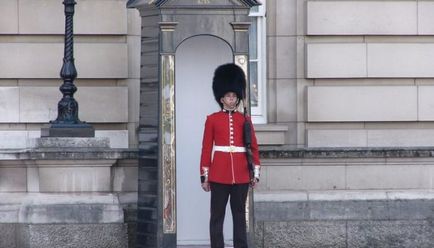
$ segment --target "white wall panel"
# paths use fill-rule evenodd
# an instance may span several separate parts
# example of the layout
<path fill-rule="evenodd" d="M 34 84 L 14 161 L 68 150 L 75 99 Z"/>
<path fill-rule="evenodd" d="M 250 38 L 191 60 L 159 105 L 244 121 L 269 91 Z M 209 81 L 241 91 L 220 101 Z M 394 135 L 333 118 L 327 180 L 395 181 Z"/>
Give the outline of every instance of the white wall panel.
<path fill-rule="evenodd" d="M 45 43 L 2 43 L 0 47 L 0 78 L 60 78 L 59 74 L 62 64 L 64 44 L 56 43 L 51 44 Z M 128 78 L 128 58 L 127 45 L 120 43 L 97 44 L 81 43 L 75 45 L 75 61 L 79 78 Z"/>
<path fill-rule="evenodd" d="M 434 2 L 432 1 L 420 1 L 422 0 L 418 1 L 418 31 L 420 35 L 430 35 L 434 34 L 434 24 L 433 26 L 434 20 L 434 14 L 433 16 L 434 10 Z"/>
<path fill-rule="evenodd" d="M 75 95 L 74 95 L 79 104 L 79 117 L 81 121 L 92 122 L 108 123 L 112 122 L 119 123 L 124 123 L 128 122 L 128 91 L 127 87 L 80 87 Z M 62 95 L 57 87 L 22 87 L 20 90 L 20 122 L 29 123 L 45 123 L 57 117 L 57 102 L 61 99 Z"/>
<path fill-rule="evenodd" d="M 434 44 L 426 43 L 375 43 L 373 44 L 368 44 L 368 77 L 414 77 L 434 77 Z"/>
<path fill-rule="evenodd" d="M 309 1 L 307 4 L 307 31 L 308 35 L 365 35 L 413 35 L 417 34 L 417 1 Z"/>
<path fill-rule="evenodd" d="M 19 100 L 19 92 L 18 88 L 14 87 L 0 87 L 0 122 L 4 123 L 13 122 L 18 122 L 19 118 L 19 109 L 20 105 Z"/>
<path fill-rule="evenodd" d="M 94 44 L 77 44 L 76 55 L 76 64 L 79 78 L 128 78 L 128 53 L 127 44 L 121 44 L 110 43 L 106 44 L 96 43 Z"/>
<path fill-rule="evenodd" d="M 417 121 L 417 86 L 321 86 L 317 87 L 308 87 L 308 121 L 313 122 L 338 122 L 361 121 Z"/>
<path fill-rule="evenodd" d="M 12 149 L 25 148 L 27 145 L 28 134 L 27 131 L 0 131 L 0 149 Z"/>
<path fill-rule="evenodd" d="M 312 148 L 325 147 L 329 148 L 338 147 L 407 147 L 412 146 L 417 147 L 430 146 L 428 147 L 434 146 L 434 130 L 430 129 L 396 129 L 392 128 L 390 129 L 355 129 L 351 130 L 347 129 L 311 129 L 307 131 L 308 142 L 307 146 Z"/>
<path fill-rule="evenodd" d="M 428 168 L 423 165 L 395 165 L 391 166 L 377 165 L 370 165 L 368 162 L 359 166 L 348 166 L 346 169 L 346 177 L 347 189 L 422 189 L 431 188 L 431 175 L 427 172 Z"/>
<path fill-rule="evenodd" d="M 125 0 L 79 0 L 75 6 L 74 25 L 74 32 L 77 34 L 127 34 L 127 10 Z M 63 1 L 55 0 L 19 0 L 19 34 L 63 34 L 65 31 L 65 18 Z"/>
<path fill-rule="evenodd" d="M 421 78 L 434 77 L 434 43 L 333 43 L 312 43 L 307 45 L 307 77 L 310 78 L 405 78 Z"/>
<path fill-rule="evenodd" d="M 128 87 L 80 87 L 77 95 L 77 100 L 82 106 L 83 110 L 80 118 L 89 122 L 107 122 L 128 123 Z"/>
<path fill-rule="evenodd" d="M 25 192 L 26 190 L 27 183 L 26 178 L 26 168 L 24 167 L 19 168 L 7 167 L 3 167 L 1 168 L 0 169 L 0 192 Z M 2 203 L 2 207 L 7 206 L 9 205 L 7 204 L 3 205 Z M 2 215 L 3 219 L 5 215 L 3 211 Z M 8 215 L 10 214 L 9 212 Z"/>
<path fill-rule="evenodd" d="M 268 167 L 266 183 L 269 190 L 282 190 L 286 189 L 297 190 L 328 190 L 345 189 L 345 184 L 346 170 L 345 166 L 315 166 L 304 165 L 300 166 L 263 166 Z"/>
<path fill-rule="evenodd" d="M 52 44 L 8 43 L 2 43 L 0 47 L 0 78 L 59 78 L 59 72 L 62 64 L 63 50 L 63 44 Z"/>
<path fill-rule="evenodd" d="M 418 86 L 418 101 L 419 107 L 418 111 L 419 120 L 422 121 L 434 121 L 434 86 Z"/>
<path fill-rule="evenodd" d="M 18 5 L 16 0 L 1 0 L 0 3 L 0 34 L 14 34 L 18 33 Z"/>
<path fill-rule="evenodd" d="M 314 129 L 312 130 L 307 130 L 307 141 L 308 147 L 367 147 L 367 134 L 366 130 L 322 130 Z"/>
<path fill-rule="evenodd" d="M 358 78 L 367 76 L 366 65 L 366 44 L 356 43 L 339 43 L 341 44 L 321 43 L 317 44 L 313 43 L 314 44 L 307 44 L 307 78 L 339 78 L 354 77 Z"/>
<path fill-rule="evenodd" d="M 368 147 L 395 147 L 428 146 L 434 146 L 434 130 L 426 129 L 382 129 L 378 130 L 367 130 L 368 134 Z"/>
<path fill-rule="evenodd" d="M 128 148 L 128 130 L 96 130 L 95 133 L 95 137 L 108 137 L 110 141 L 110 147 L 113 148 Z"/>

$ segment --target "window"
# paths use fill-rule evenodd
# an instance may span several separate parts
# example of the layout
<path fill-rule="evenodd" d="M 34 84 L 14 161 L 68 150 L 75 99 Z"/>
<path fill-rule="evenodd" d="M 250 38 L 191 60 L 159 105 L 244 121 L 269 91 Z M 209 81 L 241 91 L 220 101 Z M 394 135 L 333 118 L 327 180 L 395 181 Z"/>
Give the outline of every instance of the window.
<path fill-rule="evenodd" d="M 266 1 L 262 0 L 262 5 L 258 6 L 252 7 L 249 15 L 252 19 L 250 30 L 249 54 L 250 52 L 249 65 L 250 91 L 251 111 L 252 119 L 254 123 L 266 123 L 267 118 L 266 117 L 266 58 L 265 54 L 266 50 Z"/>

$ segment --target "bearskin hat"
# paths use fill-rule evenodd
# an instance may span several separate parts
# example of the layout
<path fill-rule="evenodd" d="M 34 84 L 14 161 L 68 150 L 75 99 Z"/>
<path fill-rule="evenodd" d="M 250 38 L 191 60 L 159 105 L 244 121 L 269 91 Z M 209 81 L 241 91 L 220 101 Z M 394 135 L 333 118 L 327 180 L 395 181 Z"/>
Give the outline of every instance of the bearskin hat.
<path fill-rule="evenodd" d="M 246 83 L 246 77 L 243 70 L 238 66 L 232 63 L 230 63 L 221 65 L 216 69 L 214 73 L 213 82 L 212 86 L 215 99 L 222 109 L 223 105 L 220 100 L 226 93 L 230 92 L 234 92 L 237 96 L 239 100 L 243 99 L 245 95 Z"/>

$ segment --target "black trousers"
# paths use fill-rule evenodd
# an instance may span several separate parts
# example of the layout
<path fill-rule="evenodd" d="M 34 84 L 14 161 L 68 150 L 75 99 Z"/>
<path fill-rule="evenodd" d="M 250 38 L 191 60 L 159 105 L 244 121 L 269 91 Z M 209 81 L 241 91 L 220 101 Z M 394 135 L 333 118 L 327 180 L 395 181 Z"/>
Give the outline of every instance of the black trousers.
<path fill-rule="evenodd" d="M 233 184 L 235 185 L 214 183 L 210 182 L 211 192 L 211 207 L 210 228 L 211 248 L 224 248 L 223 226 L 226 207 L 229 196 L 230 196 L 230 203 L 233 221 L 233 232 L 234 248 L 247 248 L 246 219 L 246 214 L 245 210 L 247 195 L 249 187 L 249 184 Z"/>

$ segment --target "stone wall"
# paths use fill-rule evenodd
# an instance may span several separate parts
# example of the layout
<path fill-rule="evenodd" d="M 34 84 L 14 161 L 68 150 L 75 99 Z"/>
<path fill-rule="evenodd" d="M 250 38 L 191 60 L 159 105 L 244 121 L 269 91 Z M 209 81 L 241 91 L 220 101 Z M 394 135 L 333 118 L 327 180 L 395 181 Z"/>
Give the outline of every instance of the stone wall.
<path fill-rule="evenodd" d="M 127 247 L 127 238 L 125 225 L 113 224 L 100 225 L 94 224 L 51 224 L 45 225 L 11 224 L 0 224 L 0 247 L 9 248 L 40 248 L 51 247 L 55 248 L 70 247 L 84 247 L 88 248 L 99 247 Z"/>
<path fill-rule="evenodd" d="M 432 247 L 434 243 L 433 234 L 434 198 L 433 189 L 434 153 L 432 147 L 426 148 L 374 148 L 364 149 L 360 148 L 306 149 L 265 149 L 261 151 L 263 170 L 262 179 L 254 195 L 255 205 L 256 247 L 343 247 L 347 248 L 380 247 L 408 248 L 415 247 Z"/>
<path fill-rule="evenodd" d="M 80 106 L 79 118 L 94 125 L 97 137 L 110 137 L 112 147 L 122 148 L 137 147 L 137 130 L 139 118 L 140 40 L 140 19 L 138 11 L 126 9 L 126 0 L 81 0 L 76 3 L 74 20 L 75 62 L 79 76 L 75 82 L 78 87 L 76 97 Z M 64 6 L 61 1 L 53 0 L 34 1 L 30 0 L 5 0 L 0 2 L 0 96 L 2 100 L 0 107 L 0 148 L 26 148 L 31 138 L 40 136 L 39 130 L 43 124 L 57 117 L 57 103 L 62 96 L 58 88 L 62 82 L 59 75 L 62 64 L 64 40 Z"/>
<path fill-rule="evenodd" d="M 432 219 L 434 215 L 432 198 L 433 182 L 433 106 L 431 102 L 433 90 L 434 66 L 431 55 L 433 46 L 432 2 L 411 0 L 397 1 L 376 0 L 372 1 L 296 0 L 267 0 L 267 41 L 268 125 L 287 126 L 284 146 L 278 147 L 262 146 L 262 179 L 255 195 L 255 209 L 258 247 L 432 247 L 434 243 Z"/>
<path fill-rule="evenodd" d="M 433 90 L 433 62 L 431 56 L 434 44 L 431 36 L 434 34 L 432 9 L 434 5 L 431 1 L 385 1 L 381 0 L 369 1 L 293 0 L 268 0 L 267 5 L 267 57 L 268 125 L 288 126 L 284 144 L 292 148 L 299 147 L 381 147 L 434 146 L 434 140 L 429 138 L 434 128 L 432 115 L 433 109 L 431 102 Z"/>
<path fill-rule="evenodd" d="M 72 143 L 70 138 L 48 138 L 40 140 L 33 149 L 12 149 L 0 151 L 0 247 L 10 248 L 57 247 L 134 247 L 136 233 L 137 195 L 138 181 L 137 150 L 117 149 L 108 149 L 108 138 L 97 138 L 94 143 L 88 138 L 74 138 Z M 62 142 L 43 142 L 49 139 L 61 139 Z M 91 146 L 84 146 L 87 140 Z M 79 148 L 70 144 L 80 144 Z M 56 143 L 55 147 L 50 145 Z"/>
<path fill-rule="evenodd" d="M 434 226 L 432 219 L 434 202 L 433 195 L 419 195 L 419 199 L 414 198 L 417 193 L 412 194 L 406 193 L 411 199 L 406 198 L 402 192 L 381 192 L 386 195 L 393 197 L 380 199 L 381 191 L 370 194 L 375 195 L 374 199 L 369 197 L 369 193 L 353 191 L 351 196 L 359 199 L 351 198 L 350 193 L 340 199 L 336 197 L 345 195 L 334 192 L 323 193 L 313 192 L 313 197 L 308 199 L 302 199 L 295 197 L 287 201 L 280 196 L 273 202 L 267 201 L 261 202 L 261 194 L 256 194 L 258 199 L 255 206 L 256 228 L 256 247 L 322 247 L 338 248 L 385 247 L 432 247 L 434 240 L 432 233 Z M 288 199 L 297 193 L 290 194 L 284 193 Z M 303 192 L 298 194 L 310 195 L 310 193 Z"/>
<path fill-rule="evenodd" d="M 303 104 L 306 114 L 306 135 L 305 145 L 309 147 L 385 147 L 433 146 L 434 140 L 429 138 L 434 127 L 432 115 L 433 110 L 431 102 L 432 94 L 433 62 L 430 58 L 434 44 L 431 38 L 433 34 L 431 10 L 434 6 L 431 1 L 377 1 L 305 1 L 303 11 L 298 13 L 305 16 L 304 30 L 305 60 L 304 76 L 311 82 L 310 87 L 305 88 L 306 100 Z"/>
<path fill-rule="evenodd" d="M 62 96 L 58 88 L 63 83 L 59 75 L 63 56 L 65 18 L 63 1 L 53 0 L 0 0 L 0 113 L 0 206 L 0 247 L 121 247 L 134 246 L 137 203 L 137 150 L 119 149 L 137 147 L 137 128 L 139 124 L 140 78 L 140 19 L 138 11 L 126 9 L 126 0 L 76 0 L 74 22 L 74 55 L 79 78 L 74 81 L 79 90 L 75 95 L 80 107 L 79 118 L 94 125 L 97 138 L 90 139 L 62 141 L 34 140 L 40 137 L 41 126 L 57 117 L 57 103 Z"/>

